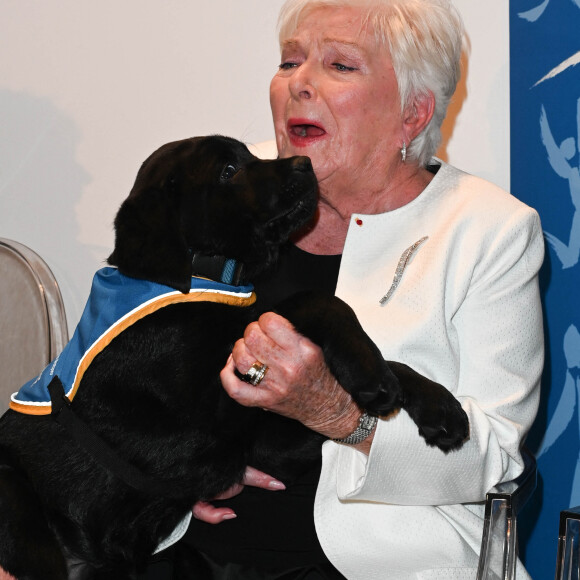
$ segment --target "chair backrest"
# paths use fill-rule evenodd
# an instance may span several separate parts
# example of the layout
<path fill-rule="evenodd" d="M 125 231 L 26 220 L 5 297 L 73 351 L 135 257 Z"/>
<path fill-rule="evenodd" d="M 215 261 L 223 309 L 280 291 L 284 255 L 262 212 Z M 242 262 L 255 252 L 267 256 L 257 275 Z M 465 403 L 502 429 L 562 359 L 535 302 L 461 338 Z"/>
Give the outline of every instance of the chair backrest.
<path fill-rule="evenodd" d="M 0 238 L 0 416 L 8 407 L 10 395 L 36 375 L 52 360 L 58 355 L 68 341 L 68 333 L 65 312 L 61 294 L 55 278 L 48 266 L 34 251 L 20 243 Z"/>
<path fill-rule="evenodd" d="M 529 500 L 536 488 L 537 482 L 537 465 L 535 456 L 524 446 L 521 451 L 524 462 L 524 470 L 516 479 L 499 485 L 486 494 L 484 528 L 477 576 L 477 580 L 515 580 L 516 564 L 518 552 L 517 537 L 517 517 L 520 511 Z"/>

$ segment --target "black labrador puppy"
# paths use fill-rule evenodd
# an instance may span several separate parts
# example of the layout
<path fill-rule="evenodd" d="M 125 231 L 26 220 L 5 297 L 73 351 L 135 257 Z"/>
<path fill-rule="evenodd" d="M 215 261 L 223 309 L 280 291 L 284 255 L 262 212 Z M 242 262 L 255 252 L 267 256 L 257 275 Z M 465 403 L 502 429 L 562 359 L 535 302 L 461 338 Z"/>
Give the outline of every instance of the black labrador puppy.
<path fill-rule="evenodd" d="M 116 241 L 108 266 L 97 273 L 87 307 L 75 335 L 61 356 L 41 376 L 12 398 L 10 410 L 0 419 L 0 566 L 15 576 L 32 580 L 79 578 L 131 578 L 199 499 L 209 499 L 241 480 L 246 465 L 253 465 L 288 482 L 318 455 L 323 438 L 297 423 L 260 410 L 241 407 L 230 399 L 221 387 L 219 376 L 233 345 L 253 318 L 251 279 L 276 259 L 280 245 L 314 216 L 317 202 L 317 183 L 308 157 L 263 161 L 256 159 L 242 143 L 224 136 L 192 138 L 164 145 L 143 163 L 131 192 L 115 217 Z M 418 375 L 405 365 L 385 362 L 349 307 L 338 299 L 309 293 L 294 296 L 278 309 L 299 331 L 321 345 L 330 370 L 361 407 L 379 416 L 404 406 L 428 443 L 447 451 L 459 447 L 468 435 L 467 417 L 448 390 Z"/>

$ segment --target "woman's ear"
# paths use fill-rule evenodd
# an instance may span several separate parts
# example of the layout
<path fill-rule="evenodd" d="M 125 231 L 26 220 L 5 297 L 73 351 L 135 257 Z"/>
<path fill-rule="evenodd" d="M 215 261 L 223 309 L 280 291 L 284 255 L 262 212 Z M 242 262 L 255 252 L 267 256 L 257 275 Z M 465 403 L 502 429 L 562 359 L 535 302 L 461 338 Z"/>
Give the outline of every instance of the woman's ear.
<path fill-rule="evenodd" d="M 430 92 L 416 96 L 412 101 L 405 109 L 403 113 L 403 122 L 405 133 L 405 139 L 406 143 L 410 143 L 424 130 L 431 120 L 433 116 L 435 104 L 434 95 Z"/>

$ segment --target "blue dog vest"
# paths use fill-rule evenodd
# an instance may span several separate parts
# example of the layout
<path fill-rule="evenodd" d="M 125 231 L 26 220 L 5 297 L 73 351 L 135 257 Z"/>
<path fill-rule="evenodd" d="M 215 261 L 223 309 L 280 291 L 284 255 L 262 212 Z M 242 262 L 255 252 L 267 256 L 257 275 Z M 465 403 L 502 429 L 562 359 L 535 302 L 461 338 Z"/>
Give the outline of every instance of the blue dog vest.
<path fill-rule="evenodd" d="M 60 355 L 45 368 L 38 377 L 28 382 L 16 393 L 11 396 L 10 406 L 13 410 L 32 415 L 48 415 L 52 411 L 50 395 L 47 388 L 54 376 L 58 376 L 63 384 L 67 398 L 72 401 L 84 374 L 93 360 L 115 337 L 139 320 L 163 307 L 173 304 L 188 302 L 208 301 L 243 307 L 252 305 L 257 300 L 252 286 L 235 286 L 202 278 L 192 277 L 190 291 L 186 294 L 164 285 L 123 275 L 116 268 L 104 267 L 95 274 L 87 303 L 73 336 Z"/>

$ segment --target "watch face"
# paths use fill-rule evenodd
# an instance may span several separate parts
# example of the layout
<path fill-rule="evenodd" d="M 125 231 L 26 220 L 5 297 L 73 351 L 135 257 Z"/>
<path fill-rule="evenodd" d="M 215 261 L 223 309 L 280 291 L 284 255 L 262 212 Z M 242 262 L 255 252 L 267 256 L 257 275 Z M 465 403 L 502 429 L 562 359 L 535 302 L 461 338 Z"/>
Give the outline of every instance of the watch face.
<path fill-rule="evenodd" d="M 339 439 L 334 439 L 334 441 L 351 445 L 357 444 L 368 438 L 378 421 L 378 417 L 373 416 L 369 416 L 367 412 L 364 412 L 362 416 L 360 417 L 358 426 L 352 434 L 345 438 Z"/>

